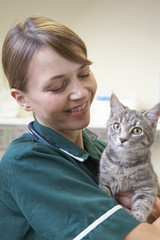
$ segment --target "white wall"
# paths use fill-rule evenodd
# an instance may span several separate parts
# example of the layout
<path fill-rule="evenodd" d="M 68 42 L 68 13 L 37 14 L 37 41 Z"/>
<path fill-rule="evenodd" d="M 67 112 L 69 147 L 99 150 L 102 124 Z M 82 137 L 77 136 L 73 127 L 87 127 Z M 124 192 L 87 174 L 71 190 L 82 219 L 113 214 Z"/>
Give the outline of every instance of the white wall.
<path fill-rule="evenodd" d="M 89 57 L 94 63 L 92 67 L 98 83 L 98 95 L 109 95 L 113 90 L 120 98 L 137 99 L 140 108 L 149 107 L 158 102 L 158 77 L 160 80 L 160 0 L 83 0 L 13 0 L 1 0 L 0 5 L 0 50 L 5 36 L 10 27 L 17 21 L 25 17 L 33 14 L 46 16 L 54 19 L 67 25 L 77 32 L 84 40 L 87 44 Z M 0 70 L 0 90 L 6 86 L 1 68 Z M 156 146 L 154 161 L 158 163 L 160 151 Z M 159 170 L 160 175 L 160 165 Z"/>
<path fill-rule="evenodd" d="M 99 86 L 98 93 L 108 95 L 114 90 L 117 95 L 121 97 L 134 98 L 138 99 L 140 107 L 147 107 L 153 105 L 157 100 L 158 73 L 160 72 L 160 32 L 159 28 L 160 24 L 160 0 L 82 0 L 30 0 L 26 1 L 22 0 L 1 0 L 0 7 L 0 50 L 5 35 L 10 27 L 17 21 L 29 15 L 37 14 L 50 17 L 67 25 L 77 32 L 85 41 L 88 47 L 89 56 L 94 63 L 93 68 Z M 0 89 L 4 85 L 2 73 L 1 74 Z"/>

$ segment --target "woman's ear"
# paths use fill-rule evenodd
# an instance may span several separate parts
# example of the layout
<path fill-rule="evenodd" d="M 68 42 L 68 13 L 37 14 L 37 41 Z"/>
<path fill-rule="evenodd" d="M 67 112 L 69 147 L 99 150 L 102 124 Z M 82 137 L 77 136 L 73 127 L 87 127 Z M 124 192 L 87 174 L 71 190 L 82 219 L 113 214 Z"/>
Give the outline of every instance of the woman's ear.
<path fill-rule="evenodd" d="M 25 93 L 17 89 L 12 88 L 11 91 L 11 96 L 14 97 L 17 102 L 23 109 L 23 110 L 28 111 L 32 111 L 32 109 L 26 98 Z"/>

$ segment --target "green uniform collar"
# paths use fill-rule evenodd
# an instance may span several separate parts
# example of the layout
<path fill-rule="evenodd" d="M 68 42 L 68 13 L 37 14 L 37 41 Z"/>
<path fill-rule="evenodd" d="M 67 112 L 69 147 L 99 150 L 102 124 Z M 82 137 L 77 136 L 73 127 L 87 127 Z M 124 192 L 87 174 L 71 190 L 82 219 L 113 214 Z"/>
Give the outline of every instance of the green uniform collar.
<path fill-rule="evenodd" d="M 101 156 L 101 151 L 97 149 L 97 148 L 95 145 L 96 137 L 94 138 L 95 135 L 89 134 L 88 134 L 84 131 L 82 131 L 84 143 L 84 148 L 85 146 L 86 151 L 81 148 L 80 147 L 64 137 L 55 131 L 42 125 L 35 119 L 33 126 L 38 133 L 39 134 L 53 145 L 53 147 L 57 148 L 62 151 L 79 161 L 82 162 L 84 162 L 89 156 L 90 155 L 95 158 L 97 158 L 99 159 L 100 154 Z M 90 137 L 87 135 L 91 135 Z"/>

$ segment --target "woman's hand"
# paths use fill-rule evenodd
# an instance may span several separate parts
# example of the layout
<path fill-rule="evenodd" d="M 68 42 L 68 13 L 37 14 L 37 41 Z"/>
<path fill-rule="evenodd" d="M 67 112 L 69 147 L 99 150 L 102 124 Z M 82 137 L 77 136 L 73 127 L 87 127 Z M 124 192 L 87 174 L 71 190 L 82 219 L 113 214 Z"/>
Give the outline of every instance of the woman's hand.
<path fill-rule="evenodd" d="M 153 206 L 152 211 L 150 215 L 147 220 L 148 223 L 153 223 L 159 216 L 160 218 L 160 198 L 158 197 L 157 197 Z"/>
<path fill-rule="evenodd" d="M 131 213 L 131 200 L 132 194 L 128 192 L 120 192 L 116 195 L 116 199 L 128 213 Z M 159 216 L 160 218 L 160 198 L 157 197 L 154 204 L 152 211 L 147 220 L 148 223 L 153 223 Z"/>
<path fill-rule="evenodd" d="M 118 192 L 120 193 L 116 194 L 116 199 L 128 213 L 131 213 L 131 200 L 132 194 L 129 192 Z"/>

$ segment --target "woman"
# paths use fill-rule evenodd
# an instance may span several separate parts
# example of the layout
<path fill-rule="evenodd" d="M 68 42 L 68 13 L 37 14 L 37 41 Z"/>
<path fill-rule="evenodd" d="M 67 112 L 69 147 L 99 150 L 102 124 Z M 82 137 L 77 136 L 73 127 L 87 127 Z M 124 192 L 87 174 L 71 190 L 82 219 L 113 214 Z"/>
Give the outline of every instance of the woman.
<path fill-rule="evenodd" d="M 76 239 L 124 239 L 129 240 L 134 239 L 159 239 L 160 235 L 160 218 L 152 224 L 140 224 L 113 199 L 99 189 L 97 184 L 98 168 L 98 161 L 105 146 L 103 142 L 96 140 L 94 135 L 89 132 L 82 131 L 90 122 L 90 107 L 96 91 L 96 81 L 90 69 L 91 62 L 87 58 L 87 51 L 84 43 L 76 34 L 66 27 L 49 19 L 42 17 L 32 17 L 27 19 L 22 23 L 18 23 L 11 29 L 6 37 L 3 47 L 2 56 L 3 67 L 11 89 L 11 94 L 25 111 L 32 111 L 35 117 L 34 123 L 30 125 L 30 133 L 25 134 L 11 143 L 3 157 L 0 166 L 0 174 L 1 178 L 0 187 L 0 211 L 1 215 L 0 224 L 0 236 L 2 240 L 20 240 L 55 239 L 59 240 Z"/>

